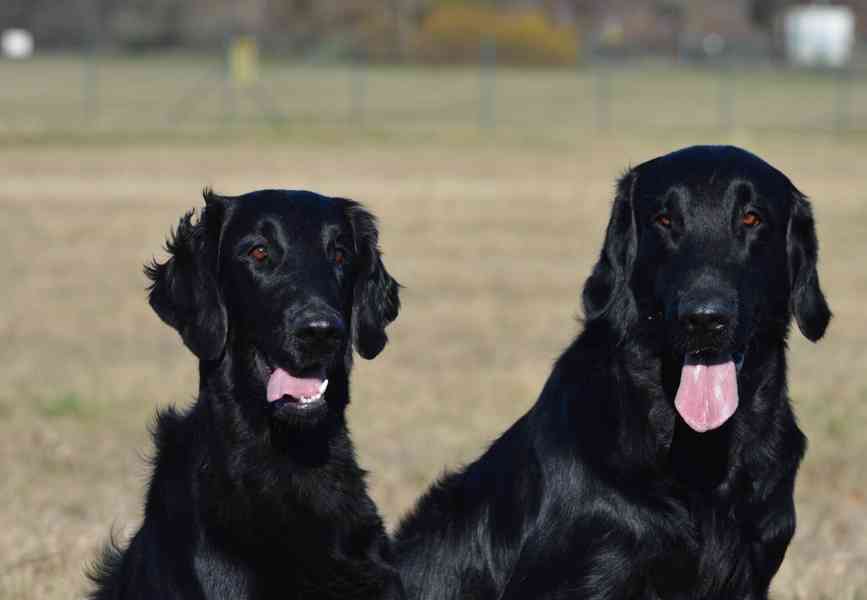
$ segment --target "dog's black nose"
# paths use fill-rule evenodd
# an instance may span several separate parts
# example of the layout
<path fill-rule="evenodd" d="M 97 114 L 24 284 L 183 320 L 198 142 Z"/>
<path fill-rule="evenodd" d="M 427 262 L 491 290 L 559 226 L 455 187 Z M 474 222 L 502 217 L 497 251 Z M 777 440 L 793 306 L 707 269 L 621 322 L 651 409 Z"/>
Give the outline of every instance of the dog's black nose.
<path fill-rule="evenodd" d="M 342 321 L 335 318 L 320 318 L 305 322 L 298 327 L 295 332 L 295 336 L 303 343 L 307 345 L 319 347 L 325 349 L 329 349 L 338 345 L 345 335 L 345 327 Z"/>
<path fill-rule="evenodd" d="M 712 301 L 708 302 L 686 302 L 681 305 L 679 312 L 679 317 L 687 332 L 691 334 L 721 334 L 733 324 L 735 317 L 735 308 L 728 303 Z"/>

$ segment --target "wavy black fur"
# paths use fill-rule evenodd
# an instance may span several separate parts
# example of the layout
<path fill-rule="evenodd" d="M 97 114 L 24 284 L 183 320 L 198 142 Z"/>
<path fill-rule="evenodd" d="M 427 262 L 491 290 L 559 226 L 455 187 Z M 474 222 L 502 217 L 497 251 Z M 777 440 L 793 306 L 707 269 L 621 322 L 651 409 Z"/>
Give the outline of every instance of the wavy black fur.
<path fill-rule="evenodd" d="M 831 315 L 818 284 L 816 239 L 807 202 L 782 173 L 737 147 L 691 147 L 635 167 L 620 180 L 601 256 L 584 288 L 585 329 L 557 361 L 537 403 L 475 462 L 435 483 L 398 527 L 395 551 L 409 599 L 452 599 L 700 600 L 764 599 L 795 529 L 793 486 L 806 441 L 795 421 L 786 389 L 786 338 L 792 311 L 808 339 L 820 338 Z M 708 342 L 719 352 L 747 351 L 738 379 L 741 406 L 723 426 L 701 434 L 690 429 L 675 410 L 674 401 L 684 357 L 695 340 L 682 332 L 678 304 L 698 293 L 736 299 L 730 330 Z M 762 211 L 764 223 L 748 230 L 741 223 L 746 210 Z M 668 219 L 655 219 L 665 209 Z"/>
<path fill-rule="evenodd" d="M 199 359 L 200 385 L 197 400 L 187 412 L 165 409 L 158 416 L 153 435 L 156 448 L 142 526 L 124 549 L 113 540 L 90 573 L 97 586 L 91 600 L 180 599 L 402 599 L 400 579 L 390 561 L 390 546 L 377 509 L 367 493 L 363 470 L 358 466 L 345 422 L 353 341 L 365 358 L 374 358 L 385 345 L 385 327 L 399 312 L 398 286 L 382 266 L 373 216 L 352 201 L 304 192 L 265 190 L 230 199 L 205 191 L 206 206 L 196 223 L 191 212 L 184 216 L 168 244 L 169 260 L 145 267 L 151 282 L 150 303 L 162 319 L 174 328 Z M 267 375 L 276 365 L 299 376 L 327 376 L 329 383 L 322 405 L 300 410 L 293 402 L 266 402 Z M 249 250 L 259 245 L 268 249 L 268 260 L 254 261 Z M 309 323 L 326 324 L 331 328 L 315 338 Z"/>

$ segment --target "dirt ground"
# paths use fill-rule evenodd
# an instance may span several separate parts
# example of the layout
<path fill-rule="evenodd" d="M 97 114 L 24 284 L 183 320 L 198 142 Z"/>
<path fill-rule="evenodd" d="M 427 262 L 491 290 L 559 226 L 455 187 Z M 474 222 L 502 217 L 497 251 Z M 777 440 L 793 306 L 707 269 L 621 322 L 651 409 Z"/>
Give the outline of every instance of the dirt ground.
<path fill-rule="evenodd" d="M 773 588 L 775 599 L 867 599 L 867 338 L 862 299 L 867 297 L 867 139 L 819 134 L 679 131 L 585 133 L 542 142 L 502 129 L 497 132 L 388 136 L 375 131 L 314 135 L 304 130 L 281 134 L 137 139 L 19 136 L 0 143 L 0 365 L 0 599 L 80 597 L 86 588 L 82 572 L 113 528 L 123 537 L 139 522 L 150 447 L 147 429 L 158 407 L 189 404 L 196 390 L 195 362 L 172 330 L 162 324 L 146 305 L 141 265 L 160 251 L 166 235 L 184 210 L 200 205 L 200 189 L 206 184 L 227 195 L 268 187 L 302 188 L 360 199 L 380 217 L 386 264 L 404 286 L 402 313 L 390 330 L 391 344 L 376 361 L 356 363 L 350 423 L 362 465 L 370 470 L 372 493 L 391 526 L 438 473 L 473 459 L 491 440 L 532 405 L 557 354 L 579 330 L 579 291 L 601 244 L 615 178 L 630 164 L 696 142 L 732 142 L 748 147 L 784 170 L 814 202 L 821 248 L 820 274 L 835 316 L 825 340 L 814 346 L 793 332 L 790 356 L 790 390 L 810 446 L 797 486 L 798 532 Z"/>

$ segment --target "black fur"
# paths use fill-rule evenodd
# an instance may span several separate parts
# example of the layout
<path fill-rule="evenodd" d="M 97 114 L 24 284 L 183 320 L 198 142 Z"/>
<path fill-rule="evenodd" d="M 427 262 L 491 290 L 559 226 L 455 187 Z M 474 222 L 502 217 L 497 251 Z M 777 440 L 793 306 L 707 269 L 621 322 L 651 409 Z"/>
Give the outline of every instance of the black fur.
<path fill-rule="evenodd" d="M 786 389 L 786 339 L 792 312 L 807 338 L 820 339 L 830 318 L 816 272 L 817 244 L 808 202 L 781 172 L 738 148 L 702 146 L 685 149 L 634 167 L 620 180 L 601 256 L 584 288 L 585 329 L 556 363 L 537 403 L 475 462 L 437 482 L 398 527 L 395 553 L 409 599 L 544 599 L 764 599 L 796 527 L 792 488 L 806 442 L 794 419 Z M 674 401 L 685 356 L 744 356 L 737 380 L 741 403 L 732 417 L 718 428 L 698 434 L 675 411 Z M 703 301 L 728 314 L 725 327 L 688 330 L 689 307 Z M 749 226 L 743 221 L 750 210 L 761 216 L 761 223 Z"/>
<path fill-rule="evenodd" d="M 124 551 L 112 542 L 91 574 L 97 585 L 91 599 L 359 599 L 403 598 L 400 580 L 390 561 L 389 543 L 375 505 L 370 498 L 347 431 L 344 410 L 349 401 L 352 331 L 359 354 L 372 359 L 385 347 L 385 328 L 399 310 L 398 285 L 380 261 L 375 219 L 355 202 L 303 192 L 267 190 L 228 199 L 205 191 L 206 206 L 195 223 L 192 212 L 184 216 L 168 245 L 169 261 L 148 265 L 151 306 L 199 358 L 200 386 L 197 402 L 184 414 L 170 408 L 159 415 L 154 429 L 155 455 L 142 526 Z M 322 402 L 306 406 L 285 396 L 271 403 L 266 398 L 266 380 L 277 366 L 297 377 L 316 376 L 330 380 Z M 251 250 L 264 247 L 268 258 L 259 261 Z M 327 334 L 310 334 L 311 322 Z"/>

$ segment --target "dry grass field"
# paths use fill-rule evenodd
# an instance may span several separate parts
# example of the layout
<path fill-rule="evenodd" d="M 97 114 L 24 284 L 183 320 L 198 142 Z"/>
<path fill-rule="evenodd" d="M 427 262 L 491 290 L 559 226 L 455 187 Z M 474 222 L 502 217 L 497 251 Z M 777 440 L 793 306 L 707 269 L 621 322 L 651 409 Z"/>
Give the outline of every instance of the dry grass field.
<path fill-rule="evenodd" d="M 380 216 L 387 265 L 404 286 L 404 310 L 390 330 L 392 343 L 378 360 L 357 362 L 350 422 L 363 466 L 369 469 L 373 494 L 391 526 L 438 473 L 474 458 L 487 443 L 532 405 L 556 355 L 579 329 L 579 291 L 601 243 L 614 179 L 627 165 L 693 142 L 732 142 L 750 148 L 786 171 L 814 201 L 822 250 L 820 274 L 836 316 L 825 340 L 815 346 L 793 333 L 789 379 L 796 410 L 811 445 L 798 482 L 799 530 L 773 589 L 776 600 L 864 600 L 867 593 L 867 335 L 863 308 L 867 294 L 867 140 L 858 134 L 833 137 L 814 123 L 826 113 L 801 97 L 784 101 L 791 90 L 831 98 L 830 83 L 788 79 L 743 95 L 743 126 L 728 132 L 714 131 L 712 79 L 672 74 L 672 88 L 697 92 L 674 106 L 660 88 L 642 89 L 640 72 L 614 85 L 618 106 L 610 132 L 590 128 L 590 101 L 579 93 L 589 76 L 565 72 L 507 72 L 499 76 L 498 128 L 483 134 L 474 127 L 474 73 L 468 70 L 421 72 L 383 68 L 370 74 L 365 123 L 347 123 L 346 91 L 351 73 L 309 68 L 274 72 L 269 82 L 283 110 L 294 115 L 273 129 L 253 121 L 253 107 L 239 107 L 235 123 L 220 124 L 220 98 L 206 97 L 188 120 L 172 125 L 163 118 L 172 102 L 189 90 L 201 70 L 181 61 L 112 63 L 101 69 L 102 105 L 90 124 L 75 103 L 82 77 L 77 62 L 55 58 L 29 67 L 0 64 L 0 97 L 0 453 L 0 600 L 80 598 L 87 586 L 81 573 L 113 528 L 125 535 L 137 526 L 150 449 L 147 428 L 159 406 L 188 404 L 196 390 L 195 362 L 173 331 L 161 324 L 146 304 L 141 265 L 159 251 L 166 234 L 183 210 L 200 204 L 199 189 L 206 184 L 227 195 L 267 187 L 306 188 L 361 200 Z M 692 105 L 697 113 L 691 125 L 678 123 L 676 116 Z M 780 126 L 762 128 L 761 110 Z"/>

